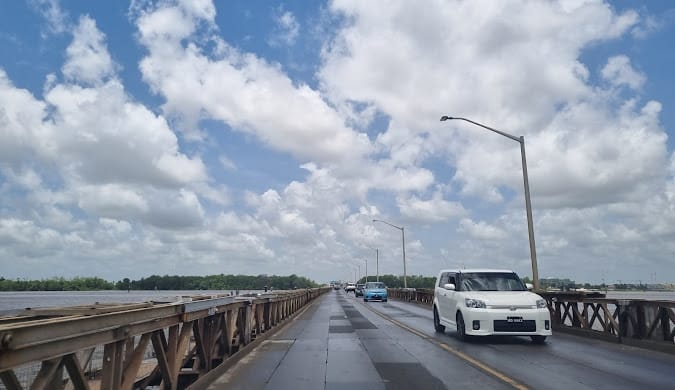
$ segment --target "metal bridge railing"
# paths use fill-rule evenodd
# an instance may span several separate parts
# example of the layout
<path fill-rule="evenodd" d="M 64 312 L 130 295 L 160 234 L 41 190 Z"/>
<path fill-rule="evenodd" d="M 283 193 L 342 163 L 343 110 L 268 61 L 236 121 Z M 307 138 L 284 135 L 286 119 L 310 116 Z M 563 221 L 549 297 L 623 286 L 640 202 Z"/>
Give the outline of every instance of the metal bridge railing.
<path fill-rule="evenodd" d="M 633 299 L 615 299 L 592 297 L 588 297 L 583 294 L 570 294 L 545 292 L 539 294 L 547 300 L 553 323 L 554 329 L 565 330 L 584 335 L 603 338 L 621 343 L 647 347 L 675 353 L 675 301 L 668 301 Z"/>
<path fill-rule="evenodd" d="M 193 384 L 314 299 L 330 289 L 321 288 L 276 292 L 253 297 L 220 297 L 189 302 L 131 305 L 61 308 L 57 310 L 42 309 L 33 311 L 30 316 L 0 318 L 0 380 L 6 389 L 80 389 L 99 388 L 104 390 L 135 389 L 157 386 L 166 389 L 182 389 Z M 29 370 L 32 364 L 36 370 Z"/>
<path fill-rule="evenodd" d="M 591 337 L 600 338 L 616 342 L 655 349 L 675 353 L 675 301 L 655 301 L 636 299 L 629 300 L 604 298 L 602 294 L 593 294 L 558 292 L 537 292 L 547 301 L 554 329 Z M 388 295 L 392 299 L 416 303 L 431 307 L 433 305 L 434 289 L 395 289 L 389 288 Z"/>

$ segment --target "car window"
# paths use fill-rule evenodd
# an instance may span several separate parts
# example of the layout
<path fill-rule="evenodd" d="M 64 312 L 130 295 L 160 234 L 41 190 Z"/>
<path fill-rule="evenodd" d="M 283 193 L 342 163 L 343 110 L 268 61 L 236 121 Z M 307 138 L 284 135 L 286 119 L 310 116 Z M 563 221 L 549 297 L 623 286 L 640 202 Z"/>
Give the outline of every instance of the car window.
<path fill-rule="evenodd" d="M 442 274 L 440 280 L 439 278 L 439 283 L 438 287 L 442 287 L 446 284 L 450 283 L 452 284 L 456 284 L 455 281 L 455 277 L 453 273 L 447 272 Z"/>
<path fill-rule="evenodd" d="M 464 291 L 524 291 L 527 289 L 515 273 L 481 272 L 479 273 L 462 273 L 461 278 L 460 289 Z"/>
<path fill-rule="evenodd" d="M 369 282 L 367 283 L 366 284 L 366 289 L 382 289 L 386 288 L 384 283 L 380 282 Z"/>
<path fill-rule="evenodd" d="M 442 287 L 446 284 L 448 279 L 449 273 L 445 272 L 447 273 L 442 273 L 440 279 L 439 277 L 439 282 L 438 287 Z"/>

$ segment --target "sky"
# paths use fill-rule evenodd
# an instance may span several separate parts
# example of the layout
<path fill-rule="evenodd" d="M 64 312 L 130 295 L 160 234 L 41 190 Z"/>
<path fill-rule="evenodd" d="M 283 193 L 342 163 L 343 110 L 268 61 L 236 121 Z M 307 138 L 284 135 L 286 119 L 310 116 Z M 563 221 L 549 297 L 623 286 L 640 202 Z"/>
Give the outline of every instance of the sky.
<path fill-rule="evenodd" d="M 374 219 L 404 228 L 407 275 L 435 276 L 442 268 L 508 268 L 523 276 L 532 276 L 519 143 L 464 121 L 438 121 L 444 115 L 463 117 L 525 139 L 539 277 L 595 282 L 675 282 L 675 90 L 672 76 L 675 65 L 675 4 L 669 1 L 452 1 L 430 0 L 271 2 L 188 0 L 142 1 L 4 1 L 0 6 L 0 277 L 16 279 L 91 276 L 112 280 L 158 275 L 268 274 L 305 276 L 320 282 L 374 273 L 379 250 L 379 274 L 403 275 L 401 231 Z"/>

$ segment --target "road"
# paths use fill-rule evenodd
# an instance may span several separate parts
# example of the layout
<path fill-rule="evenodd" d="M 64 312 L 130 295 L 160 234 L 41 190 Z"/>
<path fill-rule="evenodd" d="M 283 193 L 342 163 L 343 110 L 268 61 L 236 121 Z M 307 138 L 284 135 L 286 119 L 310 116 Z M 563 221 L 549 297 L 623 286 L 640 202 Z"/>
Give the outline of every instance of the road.
<path fill-rule="evenodd" d="M 463 342 L 456 340 L 451 329 L 440 335 L 433 330 L 431 310 L 419 305 L 395 301 L 366 303 L 341 291 L 333 291 L 322 296 L 273 336 L 263 342 L 211 385 L 210 389 L 443 389 L 616 389 L 675 389 L 675 356 L 647 350 L 564 334 L 556 333 L 543 345 L 535 345 L 526 337 L 494 337 Z"/>

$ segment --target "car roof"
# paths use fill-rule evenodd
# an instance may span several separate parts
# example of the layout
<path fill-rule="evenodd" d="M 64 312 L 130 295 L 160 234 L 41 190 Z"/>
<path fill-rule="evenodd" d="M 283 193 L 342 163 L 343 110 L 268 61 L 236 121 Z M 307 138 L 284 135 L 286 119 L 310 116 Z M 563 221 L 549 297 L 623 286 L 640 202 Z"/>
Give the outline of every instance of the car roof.
<path fill-rule="evenodd" d="M 498 273 L 513 273 L 514 271 L 506 269 L 498 269 L 480 268 L 477 268 L 473 269 L 444 269 L 439 272 L 442 273 L 446 272 L 461 273 L 473 273 L 477 272 Z"/>

